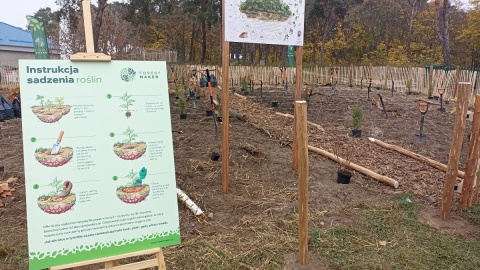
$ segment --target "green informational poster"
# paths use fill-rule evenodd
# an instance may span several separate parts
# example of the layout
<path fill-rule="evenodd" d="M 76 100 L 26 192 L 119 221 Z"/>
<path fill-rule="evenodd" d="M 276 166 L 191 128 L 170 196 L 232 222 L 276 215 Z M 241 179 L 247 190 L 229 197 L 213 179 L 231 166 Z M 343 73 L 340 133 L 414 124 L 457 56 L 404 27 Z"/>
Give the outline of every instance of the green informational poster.
<path fill-rule="evenodd" d="M 39 269 L 143 250 L 179 244 L 180 240 L 172 136 L 169 107 L 166 62 L 114 61 L 108 63 L 76 62 L 57 60 L 20 60 L 20 84 L 22 91 L 22 115 L 29 254 L 30 269 Z"/>
<path fill-rule="evenodd" d="M 35 18 L 31 16 L 26 16 L 28 21 L 29 28 L 32 33 L 32 37 L 34 48 L 35 55 L 35 59 L 49 59 L 50 57 L 49 55 L 48 42 L 43 24 L 43 23 L 39 21 Z"/>

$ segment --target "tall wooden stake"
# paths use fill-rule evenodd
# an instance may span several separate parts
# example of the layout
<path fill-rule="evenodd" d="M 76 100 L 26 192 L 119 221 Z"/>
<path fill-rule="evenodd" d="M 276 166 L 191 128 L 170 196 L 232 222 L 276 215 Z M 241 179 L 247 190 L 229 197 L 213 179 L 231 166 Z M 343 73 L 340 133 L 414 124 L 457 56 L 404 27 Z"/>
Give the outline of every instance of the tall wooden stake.
<path fill-rule="evenodd" d="M 443 220 L 447 220 L 450 218 L 450 214 L 453 197 L 454 187 L 456 180 L 463 139 L 466 125 L 466 116 L 468 105 L 471 86 L 471 83 L 460 82 L 458 86 L 458 99 L 456 104 L 456 108 L 454 122 L 454 127 L 450 152 L 445 181 L 443 192 L 440 216 Z"/>
<path fill-rule="evenodd" d="M 229 42 L 225 40 L 225 26 L 226 20 L 225 16 L 226 12 L 226 7 L 225 0 L 223 0 L 222 11 L 222 21 L 223 19 L 222 28 L 222 89 L 223 93 L 222 98 L 222 192 L 229 192 Z"/>
<path fill-rule="evenodd" d="M 303 58 L 303 46 L 300 46 L 296 47 L 296 76 L 295 87 L 294 100 L 297 101 L 301 99 L 301 93 L 303 86 L 302 68 Z M 298 158 L 297 160 L 298 153 L 298 147 L 296 141 L 297 140 L 296 135 L 297 137 L 295 130 L 296 124 L 297 122 L 296 113 L 294 113 L 294 123 L 293 146 L 293 152 L 292 169 L 296 171 L 298 171 Z"/>
<path fill-rule="evenodd" d="M 473 188 L 475 175 L 477 170 L 480 148 L 480 95 L 476 95 L 475 100 L 474 113 L 473 117 L 473 121 L 471 129 L 470 141 L 468 151 L 468 158 L 467 158 L 465 174 L 460 201 L 459 208 L 461 210 L 465 210 L 472 205 Z M 478 182 L 477 187 L 478 189 Z"/>
<path fill-rule="evenodd" d="M 432 95 L 433 91 L 433 64 L 430 64 L 429 73 L 428 90 L 428 96 L 430 97 Z"/>
<path fill-rule="evenodd" d="M 308 238 L 307 240 L 308 232 L 308 168 L 308 157 L 307 122 L 307 105 L 306 101 L 295 101 L 295 113 L 297 120 L 295 128 L 295 132 L 297 135 L 298 159 L 298 190 L 299 212 L 299 261 L 301 265 L 308 264 Z"/>
<path fill-rule="evenodd" d="M 458 83 L 460 79 L 460 75 L 461 71 L 459 66 L 457 66 L 455 76 L 454 85 L 454 89 L 453 98 L 457 97 L 458 89 Z"/>

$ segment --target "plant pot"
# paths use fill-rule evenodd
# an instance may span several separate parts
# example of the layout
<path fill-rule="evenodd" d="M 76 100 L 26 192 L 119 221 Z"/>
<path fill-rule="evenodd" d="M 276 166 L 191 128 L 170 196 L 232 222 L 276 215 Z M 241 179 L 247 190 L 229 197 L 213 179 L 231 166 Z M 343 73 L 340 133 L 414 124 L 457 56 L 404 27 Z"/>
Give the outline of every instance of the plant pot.
<path fill-rule="evenodd" d="M 200 99 L 201 97 L 200 96 L 196 96 L 196 99 Z"/>
<path fill-rule="evenodd" d="M 211 160 L 214 161 L 218 161 L 220 157 L 220 154 L 215 152 L 212 152 L 211 156 Z"/>
<path fill-rule="evenodd" d="M 222 122 L 222 116 L 217 116 L 217 120 L 218 122 Z"/>
<path fill-rule="evenodd" d="M 206 115 L 208 116 L 212 116 L 213 114 L 213 110 L 206 110 Z"/>
<path fill-rule="evenodd" d="M 174 98 L 177 100 L 180 98 L 177 96 Z"/>
<path fill-rule="evenodd" d="M 362 130 L 352 130 L 352 136 L 356 138 L 360 138 L 361 136 Z"/>
<path fill-rule="evenodd" d="M 433 96 L 429 96 L 426 98 L 430 99 L 433 99 Z"/>
<path fill-rule="evenodd" d="M 186 119 L 187 118 L 187 114 L 180 114 L 180 119 Z"/>
<path fill-rule="evenodd" d="M 278 107 L 278 102 L 276 101 L 272 101 L 272 103 L 271 101 L 272 107 Z"/>
<path fill-rule="evenodd" d="M 449 104 L 451 102 L 449 100 L 445 100 L 444 102 L 445 104 Z"/>
<path fill-rule="evenodd" d="M 412 92 L 406 92 L 407 95 L 412 95 Z"/>
<path fill-rule="evenodd" d="M 435 100 L 438 100 L 439 98 L 439 96 L 433 96 L 434 101 Z"/>
<path fill-rule="evenodd" d="M 340 184 L 349 184 L 352 176 L 353 175 L 349 172 L 344 170 L 340 170 L 338 171 L 337 172 L 337 183 Z"/>

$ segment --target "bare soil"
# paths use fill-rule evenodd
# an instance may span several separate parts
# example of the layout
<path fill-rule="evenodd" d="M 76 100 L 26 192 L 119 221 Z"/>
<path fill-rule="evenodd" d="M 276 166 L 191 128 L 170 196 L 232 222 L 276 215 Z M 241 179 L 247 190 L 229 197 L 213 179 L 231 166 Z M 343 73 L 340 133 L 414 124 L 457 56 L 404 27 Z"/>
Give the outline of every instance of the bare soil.
<path fill-rule="evenodd" d="M 196 240 L 202 237 L 218 238 L 224 245 L 236 246 L 243 242 L 236 251 L 240 254 L 250 252 L 253 247 L 260 244 L 258 234 L 263 234 L 253 227 L 258 220 L 265 221 L 272 230 L 278 230 L 278 223 L 287 222 L 297 212 L 298 202 L 297 175 L 291 170 L 292 152 L 292 119 L 274 115 L 276 111 L 293 114 L 293 100 L 292 91 L 286 96 L 280 87 L 264 90 L 262 101 L 256 88 L 246 100 L 230 95 L 231 108 L 245 114 L 247 122 L 230 117 L 229 188 L 228 193 L 222 192 L 221 164 L 223 157 L 217 162 L 210 159 L 212 152 L 221 153 L 221 123 L 216 128 L 212 118 L 205 115 L 208 102 L 200 102 L 197 110 L 189 103 L 187 120 L 179 120 L 179 110 L 172 95 L 171 102 L 171 113 L 177 186 L 186 192 L 208 215 L 207 221 L 200 222 L 185 206 L 179 204 L 182 245 L 164 249 L 168 265 L 172 265 L 174 269 L 181 269 L 182 254 L 195 246 Z M 449 114 L 452 104 L 447 105 L 446 114 L 435 110 L 438 106 L 432 105 L 426 116 L 425 128 L 427 135 L 427 144 L 419 145 L 413 143 L 413 133 L 418 132 L 420 116 L 417 108 L 419 96 L 410 96 L 396 93 L 392 98 L 388 91 L 380 91 L 388 108 L 395 108 L 396 112 L 388 113 L 388 118 L 368 101 L 365 89 L 341 87 L 336 95 L 329 96 L 329 88 L 316 88 L 310 101 L 308 120 L 321 125 L 325 128 L 325 133 L 309 126 L 309 144 L 330 151 L 336 150 L 341 157 L 349 157 L 353 162 L 399 181 L 400 187 L 395 189 L 356 172 L 348 185 L 336 184 L 336 173 L 339 168 L 338 164 L 315 154 L 309 153 L 309 194 L 310 228 L 328 228 L 356 222 L 357 216 L 347 209 L 359 209 L 375 207 L 393 199 L 394 195 L 407 192 L 414 194 L 414 200 L 419 200 L 431 206 L 433 212 L 438 212 L 445 173 L 420 162 L 372 144 L 366 138 L 370 136 L 397 145 L 447 164 L 453 125 L 453 114 Z M 0 165 L 5 166 L 5 172 L 0 173 L 0 180 L 13 176 L 18 177 L 15 195 L 4 199 L 6 206 L 1 208 L 2 228 L 16 230 L 4 240 L 22 249 L 27 260 L 26 245 L 27 241 L 21 120 L 16 119 L 0 123 Z M 361 138 L 352 138 L 350 134 L 351 120 L 351 110 L 352 106 L 362 106 L 364 110 L 363 134 Z M 284 262 L 275 269 L 303 269 L 295 266 L 296 262 L 293 255 L 296 247 L 286 246 Z M 258 155 L 252 155 L 245 148 L 245 143 L 258 149 Z M 466 134 L 461 163 L 464 164 L 468 143 Z M 285 231 L 280 237 L 294 237 L 297 231 Z M 5 266 L 1 265 L 0 269 L 21 269 L 11 264 Z M 270 104 L 274 100 L 280 101 L 280 107 L 273 109 Z M 0 254 L 0 261 L 9 259 Z M 457 206 L 458 193 L 453 204 Z M 322 269 L 320 262 L 317 268 L 306 269 Z"/>

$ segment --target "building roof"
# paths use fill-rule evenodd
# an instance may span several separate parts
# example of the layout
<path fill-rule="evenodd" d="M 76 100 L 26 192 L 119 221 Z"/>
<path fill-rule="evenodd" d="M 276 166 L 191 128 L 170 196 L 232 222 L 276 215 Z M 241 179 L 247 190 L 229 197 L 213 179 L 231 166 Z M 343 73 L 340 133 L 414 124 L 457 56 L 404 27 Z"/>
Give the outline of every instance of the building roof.
<path fill-rule="evenodd" d="M 34 47 L 32 39 L 32 35 L 30 31 L 26 30 L 1 22 L 0 23 L 0 46 L 8 46 L 23 47 L 32 48 Z M 48 39 L 49 47 L 53 46 L 51 40 Z"/>

